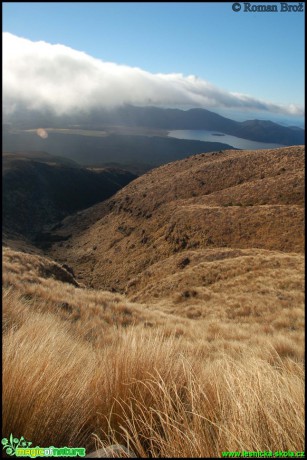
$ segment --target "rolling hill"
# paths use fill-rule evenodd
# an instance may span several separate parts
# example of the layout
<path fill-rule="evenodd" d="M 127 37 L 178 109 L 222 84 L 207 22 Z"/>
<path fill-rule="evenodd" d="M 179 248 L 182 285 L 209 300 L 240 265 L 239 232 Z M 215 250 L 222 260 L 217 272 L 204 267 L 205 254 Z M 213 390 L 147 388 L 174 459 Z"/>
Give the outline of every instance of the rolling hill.
<path fill-rule="evenodd" d="M 112 289 L 129 292 L 136 276 L 145 275 L 152 265 L 165 260 L 174 255 L 201 250 L 211 251 L 217 248 L 230 248 L 238 250 L 253 249 L 264 251 L 301 252 L 303 248 L 304 213 L 303 209 L 304 169 L 304 147 L 298 146 L 271 150 L 255 151 L 227 151 L 193 156 L 180 161 L 171 163 L 151 171 L 135 180 L 108 200 L 63 221 L 61 227 L 51 234 L 58 237 L 67 238 L 66 242 L 54 243 L 50 255 L 70 263 L 79 275 L 95 288 Z"/>
<path fill-rule="evenodd" d="M 303 451 L 305 438 L 304 407 L 305 390 L 304 331 L 304 146 L 294 146 L 271 150 L 245 151 L 232 150 L 195 155 L 157 168 L 131 181 L 107 199 L 45 227 L 41 240 L 14 246 L 14 239 L 3 241 L 3 430 L 39 445 L 86 447 L 87 453 L 102 445 L 123 444 L 143 458 L 216 458 L 226 451 L 256 451 L 272 449 Z M 71 164 L 65 166 L 46 154 L 41 155 L 40 161 L 22 157 L 16 163 L 7 163 L 7 172 L 18 170 L 18 162 L 27 163 L 35 174 L 39 163 L 39 179 L 46 178 L 44 167 L 64 168 L 67 184 L 68 176 L 77 179 L 84 169 Z M 33 208 L 26 208 L 23 218 L 31 220 Z"/>

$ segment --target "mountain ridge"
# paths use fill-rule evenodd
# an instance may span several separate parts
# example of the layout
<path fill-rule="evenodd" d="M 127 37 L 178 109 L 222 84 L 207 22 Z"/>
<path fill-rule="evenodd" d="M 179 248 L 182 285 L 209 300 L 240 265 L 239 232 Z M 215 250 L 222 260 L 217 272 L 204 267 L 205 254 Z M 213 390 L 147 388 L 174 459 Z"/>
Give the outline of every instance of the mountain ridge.
<path fill-rule="evenodd" d="M 195 108 L 186 110 L 154 107 L 139 107 L 126 104 L 114 109 L 105 110 L 101 109 L 96 109 L 86 113 L 82 113 L 66 116 L 58 116 L 50 111 L 41 112 L 29 111 L 21 108 L 10 116 L 6 122 L 24 129 L 28 128 L 49 127 L 65 127 L 79 124 L 90 129 L 100 128 L 104 125 L 146 126 L 148 128 L 155 128 L 171 130 L 190 129 L 215 130 L 235 136 L 260 142 L 275 143 L 286 145 L 300 145 L 304 143 L 304 130 L 300 128 L 285 127 L 269 120 L 249 120 L 238 122 L 203 108 Z"/>

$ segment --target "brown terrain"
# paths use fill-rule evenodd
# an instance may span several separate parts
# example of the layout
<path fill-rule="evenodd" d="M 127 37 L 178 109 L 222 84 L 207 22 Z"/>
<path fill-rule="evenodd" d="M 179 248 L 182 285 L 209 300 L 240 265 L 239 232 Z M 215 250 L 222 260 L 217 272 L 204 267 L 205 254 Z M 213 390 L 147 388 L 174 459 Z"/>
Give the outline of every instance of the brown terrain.
<path fill-rule="evenodd" d="M 140 177 L 124 188 L 109 200 L 66 219 L 56 234 L 65 237 L 71 234 L 73 238 L 53 245 L 50 255 L 58 260 L 67 261 L 74 269 L 77 275 L 86 285 L 101 289 L 116 290 L 129 294 L 136 291 L 135 277 L 150 278 L 150 267 L 158 263 L 166 265 L 164 274 L 160 271 L 162 281 L 169 272 L 168 265 L 177 258 L 180 264 L 180 255 L 190 257 L 199 264 L 208 259 L 214 260 L 244 257 L 246 250 L 257 249 L 259 256 L 275 251 L 286 253 L 302 253 L 304 241 L 304 149 L 298 146 L 281 149 L 257 151 L 227 151 L 223 153 L 197 155 L 156 169 Z"/>
<path fill-rule="evenodd" d="M 47 245 L 29 246 L 26 240 L 7 240 L 3 252 L 3 328 L 4 338 L 3 431 L 32 441 L 34 445 L 82 446 L 90 449 L 120 443 L 141 457 L 221 457 L 223 451 L 293 450 L 302 452 L 304 445 L 304 146 L 297 146 L 271 150 L 243 151 L 232 150 L 198 155 L 157 168 L 134 180 L 106 201 L 67 217 L 62 222 L 46 231 Z"/>

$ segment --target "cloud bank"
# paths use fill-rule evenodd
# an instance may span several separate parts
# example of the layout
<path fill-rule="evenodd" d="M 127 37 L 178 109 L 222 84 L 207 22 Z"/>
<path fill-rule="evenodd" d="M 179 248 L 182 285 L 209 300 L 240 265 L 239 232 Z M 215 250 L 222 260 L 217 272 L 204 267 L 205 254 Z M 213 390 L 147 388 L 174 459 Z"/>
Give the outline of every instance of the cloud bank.
<path fill-rule="evenodd" d="M 21 105 L 29 109 L 50 109 L 59 114 L 68 114 L 77 110 L 85 111 L 100 107 L 111 108 L 125 104 L 143 106 L 148 105 L 160 107 L 181 107 L 224 108 L 259 111 L 299 116 L 303 115 L 303 107 L 292 104 L 285 106 L 259 100 L 247 95 L 225 91 L 195 76 L 185 76 L 181 74 L 153 74 L 138 68 L 99 60 L 81 52 L 60 44 L 51 44 L 41 41 L 35 42 L 4 32 L 3 37 L 3 114 L 11 113 Z"/>

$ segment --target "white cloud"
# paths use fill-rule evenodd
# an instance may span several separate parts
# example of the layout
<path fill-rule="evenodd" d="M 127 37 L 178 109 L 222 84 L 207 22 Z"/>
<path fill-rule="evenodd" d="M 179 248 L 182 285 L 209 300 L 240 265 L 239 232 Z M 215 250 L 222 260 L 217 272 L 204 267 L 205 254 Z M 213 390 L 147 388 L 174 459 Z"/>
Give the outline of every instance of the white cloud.
<path fill-rule="evenodd" d="M 99 60 L 84 53 L 59 44 L 54 45 L 42 41 L 34 42 L 6 32 L 3 35 L 3 103 L 4 113 L 11 112 L 20 105 L 35 109 L 46 108 L 52 109 L 59 114 L 69 113 L 76 110 L 86 110 L 99 107 L 113 107 L 124 104 L 161 106 L 162 107 L 181 107 L 226 108 L 265 111 L 290 115 L 303 115 L 303 108 L 294 104 L 285 106 L 259 100 L 247 95 L 228 92 L 194 76 L 185 76 L 181 74 L 153 74 L 142 69 Z"/>

